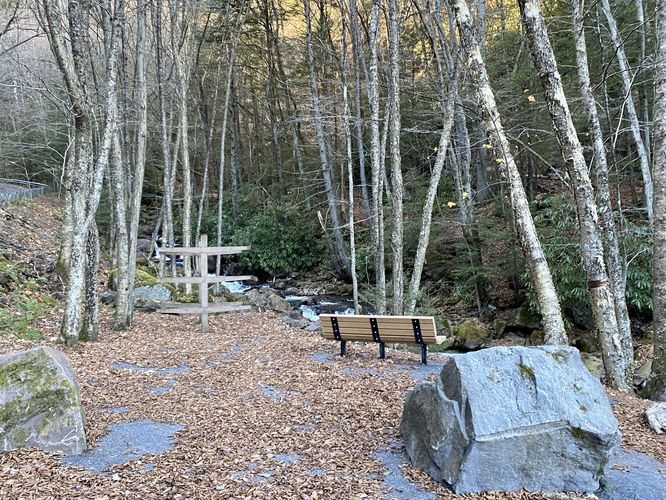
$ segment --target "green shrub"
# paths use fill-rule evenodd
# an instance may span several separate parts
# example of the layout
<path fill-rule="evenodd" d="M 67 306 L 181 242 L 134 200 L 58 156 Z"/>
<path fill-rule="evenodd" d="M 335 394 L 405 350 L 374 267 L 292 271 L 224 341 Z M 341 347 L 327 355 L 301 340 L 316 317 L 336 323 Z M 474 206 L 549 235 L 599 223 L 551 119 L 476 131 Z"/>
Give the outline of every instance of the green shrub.
<path fill-rule="evenodd" d="M 276 207 L 257 213 L 249 218 L 243 226 L 236 229 L 232 237 L 232 245 L 249 245 L 251 250 L 242 254 L 237 257 L 238 262 L 253 273 L 274 276 L 295 272 L 305 271 L 319 264 L 324 253 L 320 231 L 305 219 L 300 212 Z"/>
<path fill-rule="evenodd" d="M 534 218 L 537 229 L 551 272 L 559 299 L 563 310 L 571 309 L 575 305 L 590 305 L 586 276 L 580 253 L 579 233 L 574 202 L 568 196 L 552 196 L 537 202 Z M 651 311 L 651 295 L 652 291 L 650 265 L 652 252 L 650 229 L 644 226 L 638 226 L 627 220 L 621 240 L 629 262 L 627 274 L 627 304 L 634 313 L 646 313 Z M 521 277 L 528 289 L 528 295 L 531 309 L 538 312 L 538 303 L 527 272 Z"/>

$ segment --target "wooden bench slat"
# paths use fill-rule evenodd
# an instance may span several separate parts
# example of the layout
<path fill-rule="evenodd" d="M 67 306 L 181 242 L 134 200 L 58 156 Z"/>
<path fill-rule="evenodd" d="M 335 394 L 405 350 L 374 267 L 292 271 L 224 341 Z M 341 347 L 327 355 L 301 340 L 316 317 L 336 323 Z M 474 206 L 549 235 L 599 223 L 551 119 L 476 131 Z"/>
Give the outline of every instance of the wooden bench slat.
<path fill-rule="evenodd" d="M 382 318 L 377 318 L 376 321 L 379 328 L 410 330 L 412 329 L 412 319 L 406 319 L 401 322 L 392 322 Z M 370 323 L 370 317 L 358 318 L 348 317 L 337 317 L 338 324 L 341 326 L 352 327 L 367 327 Z M 433 321 L 418 319 L 422 331 L 435 331 L 435 325 Z M 326 321 L 326 323 L 330 324 L 330 318 Z"/>
<path fill-rule="evenodd" d="M 341 339 L 347 341 L 374 342 L 372 335 L 357 334 L 342 332 L 341 335 Z M 387 335 L 380 335 L 382 342 L 397 343 L 408 343 L 415 344 L 414 337 Z M 447 338 L 443 336 L 436 336 L 438 337 L 423 338 L 423 343 L 430 345 L 442 344 Z M 332 334 L 325 334 L 323 337 L 329 340 L 336 340 Z"/>
<path fill-rule="evenodd" d="M 325 314 L 321 314 L 319 318 L 327 318 L 336 317 L 339 321 L 360 322 L 368 322 L 369 318 L 373 318 L 377 319 L 378 323 L 380 322 L 388 324 L 404 324 L 413 319 L 417 319 L 424 323 L 430 323 L 434 324 L 434 318 L 431 316 L 395 316 L 377 315 L 379 316 L 371 315 L 347 315 Z"/>
<path fill-rule="evenodd" d="M 341 355 L 345 354 L 347 341 L 374 342 L 380 345 L 380 358 L 384 358 L 384 343 L 400 343 L 421 344 L 421 355 L 422 363 L 427 364 L 427 345 L 442 344 L 446 339 L 445 335 L 438 337 L 434 317 L 428 316 L 389 316 L 320 314 L 320 321 L 321 328 L 324 338 L 341 342 Z M 418 339 L 414 331 L 414 320 L 418 320 Z M 375 327 L 375 335 L 372 334 Z"/>
<path fill-rule="evenodd" d="M 415 338 L 413 330 L 384 329 L 380 328 L 379 331 L 379 336 L 382 338 L 386 336 L 399 337 L 406 339 L 408 342 L 411 338 L 412 342 Z M 369 328 L 355 327 L 352 328 L 339 326 L 340 334 L 343 335 L 350 334 L 367 336 L 372 339 L 372 333 Z M 422 339 L 434 339 L 436 336 L 434 332 L 422 333 Z M 332 328 L 323 329 L 325 333 L 332 336 L 333 332 Z"/>

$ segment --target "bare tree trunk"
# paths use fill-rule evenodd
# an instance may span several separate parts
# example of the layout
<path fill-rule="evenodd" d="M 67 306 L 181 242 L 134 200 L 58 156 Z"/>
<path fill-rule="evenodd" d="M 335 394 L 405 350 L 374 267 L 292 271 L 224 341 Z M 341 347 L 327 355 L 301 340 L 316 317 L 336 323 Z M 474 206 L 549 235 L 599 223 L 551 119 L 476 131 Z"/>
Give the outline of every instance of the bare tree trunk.
<path fill-rule="evenodd" d="M 632 390 L 626 379 L 626 363 L 622 341 L 618 328 L 612 291 L 609 285 L 606 269 L 596 206 L 593 191 L 581 145 L 578 138 L 564 93 L 560 76 L 544 22 L 539 10 L 541 0 L 519 0 L 522 21 L 530 47 L 535 67 L 539 73 L 542 85 L 562 154 L 567 164 L 575 189 L 580 232 L 582 257 L 587 276 L 595 324 L 601 345 L 608 382 L 613 388 L 628 392 Z"/>
<path fill-rule="evenodd" d="M 137 128 L 135 142 L 135 166 L 129 208 L 129 239 L 128 256 L 129 310 L 124 322 L 125 326 L 130 326 L 132 321 L 134 285 L 136 270 L 136 259 L 139 221 L 146 159 L 147 125 L 147 88 L 145 55 L 146 51 L 146 16 L 148 5 L 147 0 L 139 0 L 137 7 L 137 49 L 136 53 L 137 97 Z"/>
<path fill-rule="evenodd" d="M 165 82 L 164 53 L 162 37 L 162 8 L 154 8 L 154 26 L 156 49 L 156 61 L 157 87 L 159 106 L 163 169 L 163 205 L 164 209 L 162 238 L 170 248 L 175 246 L 173 220 L 173 201 L 174 185 L 172 181 L 175 177 L 176 162 L 171 162 L 170 145 L 171 128 L 167 122 L 165 95 Z M 175 276 L 175 259 L 171 257 L 171 271 Z M 164 272 L 164 258 L 160 257 L 160 273 Z M 180 143 L 180 136 L 174 146 L 177 152 Z M 174 159 L 179 155 L 175 152 Z"/>
<path fill-rule="evenodd" d="M 85 308 L 85 321 L 81 335 L 79 340 L 88 341 L 94 341 L 98 340 L 100 328 L 100 315 L 97 285 L 99 272 L 100 255 L 99 236 L 97 225 L 94 221 L 90 224 L 86 253 L 86 277 Z"/>
<path fill-rule="evenodd" d="M 218 184 L 217 227 L 217 245 L 221 247 L 223 239 L 223 208 L 224 176 L 226 153 L 226 145 L 227 123 L 229 107 L 229 103 L 231 98 L 233 81 L 233 72 L 236 54 L 237 43 L 245 21 L 246 12 L 246 3 L 244 2 L 235 27 L 228 53 L 228 61 L 225 88 L 222 123 L 220 142 L 220 162 Z M 221 256 L 216 256 L 216 275 L 220 276 L 221 270 Z M 214 288 L 219 291 L 219 284 Z"/>
<path fill-rule="evenodd" d="M 129 240 L 127 220 L 127 197 L 126 184 L 127 174 L 124 170 L 124 164 L 122 160 L 122 152 L 118 130 L 115 131 L 111 153 L 110 183 L 109 188 L 113 197 L 114 229 L 116 240 L 115 252 L 116 268 L 116 296 L 113 326 L 115 330 L 123 330 L 129 326 L 128 318 L 130 317 L 128 256 Z"/>
<path fill-rule="evenodd" d="M 232 77 L 231 98 L 231 133 L 230 156 L 230 180 L 231 202 L 232 222 L 234 226 L 238 224 L 238 196 L 239 174 L 239 107 Z M 298 153 L 300 160 L 300 153 Z"/>
<path fill-rule="evenodd" d="M 451 79 L 448 86 L 448 93 L 444 75 L 445 57 L 444 53 L 448 48 L 448 42 L 445 37 L 436 36 L 434 32 L 439 30 L 431 23 L 432 12 L 426 12 L 428 5 L 421 6 L 415 2 L 416 7 L 429 40 L 434 58 L 439 92 L 439 96 L 442 119 L 442 129 L 437 150 L 437 154 L 431 176 L 424 204 L 418 243 L 408 290 L 405 314 L 413 314 L 416 307 L 424 264 L 430 236 L 433 209 L 442 172 L 446 162 L 447 153 L 450 147 L 451 135 L 455 120 L 455 108 L 458 96 L 458 72 L 456 67 L 447 67 Z"/>
<path fill-rule="evenodd" d="M 641 129 L 632 94 L 632 76 L 630 67 L 624 49 L 622 40 L 618 31 L 617 25 L 610 8 L 609 0 L 602 0 L 602 9 L 609 25 L 609 31 L 615 47 L 624 89 L 626 109 L 630 122 L 632 134 L 638 154 L 642 172 L 645 201 L 649 220 L 651 225 L 653 218 L 653 209 L 652 205 L 653 193 L 653 186 L 649 158 L 641 133 Z"/>
<path fill-rule="evenodd" d="M 582 96 L 588 119 L 588 128 L 592 141 L 594 153 L 594 164 L 596 168 L 596 187 L 599 218 L 603 237 L 604 253 L 613 296 L 618 327 L 622 341 L 627 371 L 627 381 L 633 377 L 633 346 L 631 334 L 630 321 L 626 301 L 626 263 L 620 252 L 613 215 L 609 182 L 609 173 L 603 136 L 590 80 L 587 51 L 584 29 L 584 0 L 574 0 L 572 4 L 578 75 Z"/>
<path fill-rule="evenodd" d="M 393 230 L 391 238 L 393 257 L 393 267 L 392 271 L 393 285 L 393 299 L 392 310 L 394 315 L 402 315 L 404 305 L 403 242 L 403 198 L 404 194 L 401 164 L 400 141 L 401 124 L 400 103 L 400 66 L 398 16 L 396 0 L 389 0 L 389 25 L 388 29 L 390 61 L 390 147 L 391 161 L 391 178 L 393 197 Z"/>
<path fill-rule="evenodd" d="M 329 155 L 324 126 L 322 119 L 320 107 L 312 37 L 310 0 L 303 0 L 304 6 L 306 30 L 307 55 L 310 77 L 310 90 L 313 110 L 312 110 L 318 145 L 325 190 L 333 226 L 332 230 L 335 243 L 335 255 L 332 256 L 334 265 L 339 273 L 349 276 L 348 256 L 342 235 L 339 212 L 339 202 L 335 194 L 332 169 L 329 159 Z"/>
<path fill-rule="evenodd" d="M 358 23 L 358 13 L 356 4 L 356 0 L 349 0 L 350 12 L 350 22 L 354 64 L 354 102 L 355 110 L 354 131 L 359 163 L 359 173 L 361 185 L 361 193 L 364 211 L 366 218 L 366 224 L 372 232 L 372 221 L 366 171 L 365 152 L 365 148 L 363 140 L 363 122 L 361 100 L 361 75 L 362 69 L 367 74 Z"/>
<path fill-rule="evenodd" d="M 516 228 L 539 304 L 546 344 L 568 344 L 560 308 L 549 268 L 538 238 L 521 178 L 504 131 L 486 69 L 480 50 L 469 9 L 465 0 L 449 0 L 454 11 L 460 35 L 461 44 L 465 52 L 473 84 L 476 88 L 487 133 L 498 163 L 502 168 L 502 175 L 508 177 L 510 197 Z"/>
<path fill-rule="evenodd" d="M 354 210 L 354 187 L 353 164 L 352 137 L 350 126 L 350 109 L 348 93 L 348 65 L 347 48 L 348 44 L 346 35 L 347 27 L 344 0 L 339 0 L 342 22 L 341 45 L 341 53 L 342 59 L 341 70 L 343 97 L 343 131 L 345 142 L 345 157 L 347 169 L 348 183 L 348 205 L 349 203 L 348 215 L 350 250 L 350 266 L 355 315 L 360 313 L 358 291 L 358 283 L 356 269 L 356 256 Z"/>
<path fill-rule="evenodd" d="M 427 250 L 429 242 L 434 204 L 450 141 L 451 133 L 454 122 L 457 91 L 457 81 L 451 87 L 445 109 L 442 117 L 443 123 L 434 167 L 431 176 L 428 189 L 424 203 L 422 220 L 415 260 L 408 291 L 407 302 L 404 313 L 409 315 L 413 314 L 415 309 Z"/>
<path fill-rule="evenodd" d="M 650 131 L 649 116 L 649 108 L 645 82 L 641 82 L 638 89 L 640 113 L 642 121 L 642 136 L 648 159 L 651 157 Z M 635 0 L 636 12 L 636 17 L 638 25 L 639 43 L 639 69 L 638 74 L 645 70 L 646 60 L 646 32 L 647 24 L 645 20 L 643 0 Z"/>
<path fill-rule="evenodd" d="M 71 195 L 71 204 L 67 208 L 71 210 L 72 231 L 71 236 L 71 254 L 67 279 L 66 301 L 60 339 L 68 345 L 77 345 L 83 331 L 84 295 L 86 291 L 87 264 L 95 260 L 85 258 L 89 237 L 89 228 L 93 222 L 99 201 L 104 174 L 107 169 L 109 152 L 116 125 L 116 80 L 122 10 L 122 1 L 117 2 L 114 16 L 112 50 L 107 62 L 107 73 L 106 118 L 97 159 L 93 158 L 92 106 L 89 100 L 85 59 L 88 49 L 89 6 L 72 0 L 68 4 L 68 26 L 69 46 L 65 42 L 65 37 L 61 30 L 62 15 L 57 4 L 51 0 L 44 0 L 40 3 L 46 22 L 46 32 L 64 81 L 74 113 L 74 157 L 67 172 Z M 97 300 L 93 292 L 92 300 Z"/>
<path fill-rule="evenodd" d="M 377 50 L 378 40 L 380 5 L 379 0 L 373 0 L 370 33 L 370 62 L 368 87 L 368 93 L 371 110 L 371 160 L 372 194 L 373 242 L 375 250 L 375 267 L 377 292 L 376 307 L 378 314 L 384 314 L 386 310 L 385 256 L 384 243 L 383 188 L 383 176 L 381 157 L 379 124 L 380 120 L 379 111 L 379 83 Z"/>
<path fill-rule="evenodd" d="M 182 7 L 175 5 L 175 0 L 170 0 L 171 18 L 171 45 L 178 88 L 179 121 L 178 126 L 180 130 L 183 193 L 182 232 L 183 247 L 190 247 L 192 242 L 191 214 L 192 208 L 192 187 L 190 161 L 189 132 L 188 103 L 188 91 L 190 76 L 190 68 L 186 67 L 189 54 L 189 40 L 191 29 L 188 25 L 187 13 L 185 3 Z M 192 274 L 191 260 L 188 256 L 184 256 L 184 276 L 189 278 Z M 186 284 L 185 291 L 188 295 L 192 293 L 192 284 Z M 182 43 L 177 39 L 182 36 Z"/>
<path fill-rule="evenodd" d="M 654 349 L 653 372 L 646 389 L 647 395 L 652 399 L 666 402 L 666 0 L 656 0 L 656 43 L 654 80 L 655 98 L 653 111 L 655 199 L 655 215 L 653 231 L 653 327 L 653 341 Z"/>

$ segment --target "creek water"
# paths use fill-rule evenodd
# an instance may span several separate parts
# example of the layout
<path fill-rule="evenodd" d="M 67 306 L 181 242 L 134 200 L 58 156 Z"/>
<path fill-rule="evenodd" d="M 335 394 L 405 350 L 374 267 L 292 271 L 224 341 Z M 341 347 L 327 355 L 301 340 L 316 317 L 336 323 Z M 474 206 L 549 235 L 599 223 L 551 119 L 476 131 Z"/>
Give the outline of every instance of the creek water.
<path fill-rule="evenodd" d="M 288 288 L 282 292 L 277 290 L 291 305 L 294 310 L 299 310 L 302 316 L 306 319 L 312 322 L 319 321 L 319 314 L 354 314 L 353 303 L 353 298 L 350 296 L 330 294 L 308 294 L 296 288 Z M 225 282 L 224 285 L 231 293 L 241 294 L 252 288 L 270 288 L 270 284 L 266 283 L 253 286 L 243 284 L 242 282 Z"/>

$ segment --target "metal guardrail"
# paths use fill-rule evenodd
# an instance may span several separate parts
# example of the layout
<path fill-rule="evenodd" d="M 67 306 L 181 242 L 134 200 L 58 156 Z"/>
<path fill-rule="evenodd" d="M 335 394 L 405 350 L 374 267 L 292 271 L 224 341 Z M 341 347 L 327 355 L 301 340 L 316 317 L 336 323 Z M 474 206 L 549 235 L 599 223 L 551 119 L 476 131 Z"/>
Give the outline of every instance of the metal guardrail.
<path fill-rule="evenodd" d="M 43 195 L 48 191 L 48 187 L 46 184 L 30 181 L 11 179 L 4 179 L 0 178 L 0 206 L 6 206 L 13 202 L 27 198 L 31 199 L 36 196 Z"/>

